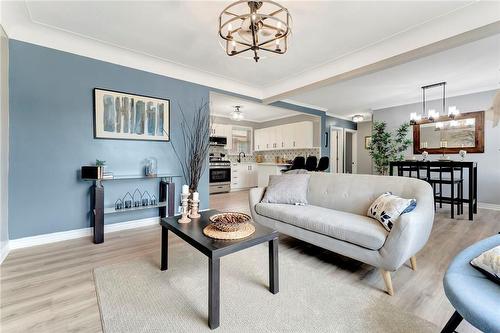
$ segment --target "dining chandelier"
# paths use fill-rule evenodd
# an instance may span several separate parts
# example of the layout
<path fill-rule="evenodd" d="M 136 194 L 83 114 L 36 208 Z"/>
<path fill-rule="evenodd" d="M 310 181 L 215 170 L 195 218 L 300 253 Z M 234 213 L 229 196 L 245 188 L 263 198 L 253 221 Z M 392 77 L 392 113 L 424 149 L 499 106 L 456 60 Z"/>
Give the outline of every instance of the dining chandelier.
<path fill-rule="evenodd" d="M 440 113 L 434 109 L 427 110 L 426 91 L 429 89 L 441 87 L 442 89 L 442 98 L 441 96 L 442 112 L 444 113 L 446 109 L 446 82 L 440 82 L 438 83 L 432 84 L 421 87 L 422 91 L 422 113 L 412 112 L 410 115 L 410 124 L 414 125 L 418 123 L 423 120 L 427 120 L 433 122 L 441 117 Z M 453 119 L 459 115 L 460 111 L 454 106 L 450 106 L 448 109 L 448 118 Z"/>
<path fill-rule="evenodd" d="M 274 1 L 264 0 L 262 1 L 236 1 L 225 8 L 221 13 L 219 17 L 219 34 L 223 41 L 223 46 L 227 55 L 234 56 L 249 51 L 253 53 L 253 58 L 257 63 L 260 58 L 258 51 L 264 51 L 276 54 L 285 54 L 288 48 L 289 38 L 291 34 L 291 17 L 287 9 Z"/>

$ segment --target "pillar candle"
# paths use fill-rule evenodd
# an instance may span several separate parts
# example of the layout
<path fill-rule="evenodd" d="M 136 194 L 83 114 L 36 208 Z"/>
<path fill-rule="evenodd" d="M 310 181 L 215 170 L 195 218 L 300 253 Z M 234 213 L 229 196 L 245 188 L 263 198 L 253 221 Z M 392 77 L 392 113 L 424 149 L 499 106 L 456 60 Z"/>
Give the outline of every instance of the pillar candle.
<path fill-rule="evenodd" d="M 189 192 L 189 186 L 187 185 L 183 185 L 182 188 L 182 194 L 188 194 Z"/>
<path fill-rule="evenodd" d="M 198 192 L 194 192 L 192 198 L 193 200 L 198 201 L 199 199 L 199 194 Z"/>

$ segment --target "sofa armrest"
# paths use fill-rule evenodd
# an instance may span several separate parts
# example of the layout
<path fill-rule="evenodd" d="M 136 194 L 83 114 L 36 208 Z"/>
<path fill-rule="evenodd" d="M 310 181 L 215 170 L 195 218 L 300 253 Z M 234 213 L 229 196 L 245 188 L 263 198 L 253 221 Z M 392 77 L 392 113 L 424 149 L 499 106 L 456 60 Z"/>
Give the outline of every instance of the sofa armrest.
<path fill-rule="evenodd" d="M 379 251 L 382 257 L 383 268 L 390 270 L 396 270 L 405 262 L 423 248 L 429 237 L 432 229 L 434 218 L 434 200 L 432 188 L 428 183 L 424 183 L 420 188 L 416 195 L 417 203 L 416 209 L 412 212 L 401 215 L 390 232 L 383 247 Z"/>
<path fill-rule="evenodd" d="M 257 187 L 259 188 L 254 188 L 250 189 L 249 194 L 249 199 L 250 211 L 253 219 L 255 220 L 257 214 L 255 210 L 255 205 L 261 201 L 263 197 L 266 188 L 264 187 Z"/>

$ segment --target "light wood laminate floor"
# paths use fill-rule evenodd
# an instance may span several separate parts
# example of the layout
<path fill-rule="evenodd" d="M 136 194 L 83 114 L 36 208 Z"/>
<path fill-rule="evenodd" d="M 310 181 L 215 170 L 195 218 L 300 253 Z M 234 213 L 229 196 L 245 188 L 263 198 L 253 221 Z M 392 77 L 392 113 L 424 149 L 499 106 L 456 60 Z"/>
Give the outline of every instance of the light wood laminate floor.
<path fill-rule="evenodd" d="M 17 332 L 102 332 L 92 272 L 93 268 L 147 256 L 160 256 L 160 230 L 158 225 L 106 234 L 104 244 L 94 245 L 89 237 L 12 251 L 0 267 L 1 299 L 0 307 L 1 315 L 0 332 Z M 442 327 L 453 311 L 443 292 L 442 279 L 448 263 L 460 250 L 477 241 L 500 231 L 500 211 L 480 210 L 473 223 L 463 218 L 450 220 L 448 211 L 443 210 L 438 213 L 429 242 L 417 256 L 418 268 L 416 272 L 405 266 L 392 274 L 395 296 L 391 297 L 384 293 L 384 284 L 378 270 L 370 266 L 286 236 L 280 237 L 280 250 L 306 257 L 324 271 L 334 274 L 345 283 L 368 285 L 380 291 L 380 297 Z M 210 207 L 228 211 L 235 210 L 248 212 L 248 191 L 211 195 Z M 461 323 L 457 332 L 478 332 L 467 323 Z M 179 246 L 182 241 L 176 237 L 172 237 L 170 246 Z"/>

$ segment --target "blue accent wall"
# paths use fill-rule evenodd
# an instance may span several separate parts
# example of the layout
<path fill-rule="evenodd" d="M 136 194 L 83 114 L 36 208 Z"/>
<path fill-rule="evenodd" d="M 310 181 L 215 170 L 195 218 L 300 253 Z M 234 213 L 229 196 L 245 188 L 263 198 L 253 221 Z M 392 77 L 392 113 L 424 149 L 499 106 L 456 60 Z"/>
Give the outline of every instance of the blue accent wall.
<path fill-rule="evenodd" d="M 90 182 L 81 181 L 77 173 L 82 165 L 91 165 L 98 159 L 107 161 L 108 169 L 116 174 L 142 174 L 145 159 L 152 156 L 158 159 L 159 172 L 182 175 L 180 166 L 172 148 L 172 143 L 147 141 L 111 140 L 93 139 L 93 88 L 100 88 L 171 99 L 171 141 L 177 143 L 181 140 L 179 107 L 183 108 L 189 118 L 193 116 L 195 107 L 203 100 L 209 101 L 209 90 L 261 102 L 257 99 L 114 64 L 11 39 L 9 43 L 10 67 L 10 114 L 9 235 L 11 239 L 90 227 Z M 148 180 L 144 181 L 117 181 L 105 183 L 105 206 L 111 206 L 128 191 L 132 192 L 136 189 L 158 195 L 158 181 Z M 321 148 L 323 156 L 329 156 L 329 148 L 325 146 L 325 132 L 332 120 L 325 112 L 280 101 L 273 105 L 321 117 Z M 156 209 L 106 216 L 105 224 L 157 216 Z M 204 173 L 199 186 L 202 209 L 208 208 L 208 174 Z M 177 202 L 183 178 L 176 178 Z M 336 125 L 351 128 L 350 122 Z"/>
<path fill-rule="evenodd" d="M 10 39 L 10 122 L 9 231 L 10 239 L 89 227 L 89 188 L 91 183 L 79 180 L 77 172 L 82 165 L 94 164 L 96 158 L 106 160 L 110 170 L 117 174 L 142 174 L 145 159 L 152 156 L 158 158 L 159 173 L 171 173 L 181 175 L 180 167 L 172 149 L 172 143 L 161 142 L 93 139 L 93 89 L 97 87 L 170 99 L 171 105 L 171 142 L 179 142 L 181 133 L 179 127 L 179 104 L 189 116 L 193 115 L 195 105 L 209 98 L 209 88 L 199 85 L 64 52 Z M 143 181 L 105 182 L 106 206 L 112 206 L 115 200 L 126 192 L 137 189 L 151 191 L 157 195 L 157 181 Z M 120 214 L 106 217 L 106 224 L 155 216 L 158 210 L 146 210 L 141 212 Z M 199 186 L 202 208 L 208 208 L 208 177 L 206 172 Z M 183 179 L 176 179 L 178 194 Z"/>

